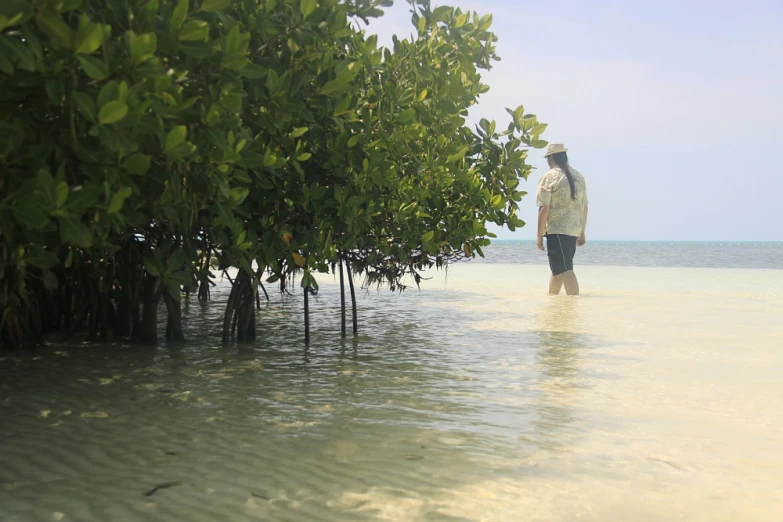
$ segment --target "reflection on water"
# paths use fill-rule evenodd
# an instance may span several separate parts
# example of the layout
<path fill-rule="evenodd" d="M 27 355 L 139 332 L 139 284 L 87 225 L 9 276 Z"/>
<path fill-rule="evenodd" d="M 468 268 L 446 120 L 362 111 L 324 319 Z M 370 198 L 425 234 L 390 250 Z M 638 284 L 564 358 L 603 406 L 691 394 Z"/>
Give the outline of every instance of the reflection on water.
<path fill-rule="evenodd" d="M 724 274 L 704 298 L 690 290 L 702 280 L 692 273 L 582 270 L 585 295 L 578 298 L 545 296 L 546 273 L 527 268 L 468 265 L 430 282 L 423 290 L 396 294 L 369 292 L 360 298 L 361 336 L 356 339 L 339 337 L 338 287 L 326 280 L 312 308 L 313 343 L 303 346 L 300 297 L 274 298 L 259 315 L 259 341 L 249 344 L 222 343 L 219 337 L 221 305 L 185 302 L 187 344 L 157 347 L 66 345 L 31 354 L 0 355 L 0 521 L 55 520 L 302 520 L 478 521 L 539 520 L 774 520 L 783 507 L 782 400 L 779 390 L 781 278 L 771 272 Z M 212 293 L 217 301 L 225 298 L 225 287 Z M 726 320 L 741 315 L 743 326 Z"/>
<path fill-rule="evenodd" d="M 575 443 L 573 437 L 578 436 L 578 431 L 573 428 L 578 419 L 575 409 L 578 403 L 579 388 L 585 385 L 585 380 L 581 373 L 580 360 L 584 358 L 588 343 L 586 336 L 582 331 L 579 304 L 579 299 L 564 296 L 550 299 L 535 317 L 534 324 L 538 334 L 537 366 L 541 374 L 539 387 L 542 396 L 538 405 L 539 417 L 534 423 L 537 429 L 535 435 L 541 444 L 554 451 L 567 451 L 569 446 Z"/>

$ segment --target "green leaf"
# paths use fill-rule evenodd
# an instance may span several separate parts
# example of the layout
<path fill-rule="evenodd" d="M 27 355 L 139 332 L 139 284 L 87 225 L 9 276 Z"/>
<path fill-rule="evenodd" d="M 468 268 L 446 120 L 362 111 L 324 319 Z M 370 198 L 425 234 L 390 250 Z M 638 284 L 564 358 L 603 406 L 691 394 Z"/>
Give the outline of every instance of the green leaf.
<path fill-rule="evenodd" d="M 133 174 L 140 175 L 144 175 L 149 170 L 151 162 L 151 156 L 146 154 L 139 153 L 135 153 L 126 157 L 122 164 L 122 168 Z"/>
<path fill-rule="evenodd" d="M 187 254 L 182 248 L 178 248 L 172 252 L 168 259 L 166 263 L 165 273 L 168 275 L 172 274 L 185 266 L 188 260 Z"/>
<path fill-rule="evenodd" d="M 537 136 L 538 136 L 543 133 L 546 129 L 548 125 L 549 124 L 543 123 L 539 123 L 535 125 L 534 125 L 530 132 L 530 134 Z"/>
<path fill-rule="evenodd" d="M 80 54 L 91 54 L 98 50 L 103 43 L 106 35 L 103 24 L 91 24 L 79 30 L 75 39 L 75 53 Z"/>
<path fill-rule="evenodd" d="M 334 79 L 336 80 L 331 80 L 325 83 L 321 89 L 320 94 L 327 95 L 339 92 L 346 90 L 349 85 L 346 81 L 339 79 Z"/>
<path fill-rule="evenodd" d="M 179 41 L 206 41 L 209 37 L 209 26 L 207 22 L 202 20 L 190 20 L 184 24 L 179 34 Z"/>
<path fill-rule="evenodd" d="M 181 289 L 180 284 L 174 281 L 168 281 L 166 284 L 168 295 L 175 301 L 181 301 Z"/>
<path fill-rule="evenodd" d="M 429 243 L 434 237 L 434 231 L 426 231 L 422 236 L 422 243 Z"/>
<path fill-rule="evenodd" d="M 70 193 L 66 206 L 68 211 L 76 215 L 80 215 L 95 205 L 102 193 L 101 189 L 96 184 L 91 184 L 80 187 L 75 187 Z"/>
<path fill-rule="evenodd" d="M 305 19 L 309 17 L 313 13 L 317 7 L 317 0 L 301 0 L 300 5 L 300 10 L 302 14 Z"/>
<path fill-rule="evenodd" d="M 397 123 L 406 123 L 410 121 L 415 117 L 416 113 L 415 109 L 410 108 L 404 111 L 399 114 L 396 119 Z"/>
<path fill-rule="evenodd" d="M 11 211 L 18 223 L 24 227 L 36 230 L 43 228 L 49 223 L 49 219 L 47 210 L 38 198 L 28 197 L 18 202 L 16 206 L 12 207 Z"/>
<path fill-rule="evenodd" d="M 64 88 L 62 82 L 57 80 L 50 79 L 45 82 L 45 90 L 49 99 L 52 104 L 57 107 L 61 106 L 64 94 Z"/>
<path fill-rule="evenodd" d="M 231 226 L 235 220 L 233 213 L 229 207 L 225 203 L 218 202 L 217 205 L 218 213 L 224 225 Z"/>
<path fill-rule="evenodd" d="M 56 198 L 56 188 L 57 182 L 47 169 L 41 168 L 36 174 L 36 182 L 38 190 L 45 195 L 48 202 L 54 205 Z"/>
<path fill-rule="evenodd" d="M 307 152 L 299 154 L 296 158 L 296 160 L 302 162 L 306 161 L 312 157 L 312 153 Z"/>
<path fill-rule="evenodd" d="M 177 4 L 172 14 L 170 21 L 170 28 L 173 33 L 177 33 L 186 19 L 188 14 L 189 8 L 189 0 L 180 0 Z"/>
<path fill-rule="evenodd" d="M 113 214 L 117 213 L 122 207 L 126 198 L 132 194 L 132 190 L 127 187 L 123 187 L 117 192 L 113 195 L 108 208 L 108 213 Z"/>
<path fill-rule="evenodd" d="M 236 187 L 231 189 L 230 194 L 232 199 L 236 205 L 241 205 L 249 194 L 249 189 L 242 187 Z"/>
<path fill-rule="evenodd" d="M 48 269 L 58 264 L 59 262 L 57 255 L 52 252 L 45 250 L 39 246 L 33 245 L 27 252 L 23 259 L 26 263 L 41 269 Z"/>
<path fill-rule="evenodd" d="M 14 73 L 14 67 L 11 61 L 4 54 L 0 54 L 0 70 L 11 77 Z"/>
<path fill-rule="evenodd" d="M 126 34 L 126 40 L 129 47 L 133 64 L 137 65 L 142 63 L 153 56 L 154 56 L 157 48 L 157 37 L 155 33 L 149 33 L 137 35 L 132 31 L 128 31 Z"/>
<path fill-rule="evenodd" d="M 424 32 L 426 28 L 427 22 L 426 18 L 422 16 L 423 17 L 420 17 L 416 25 L 419 33 L 424 33 Z"/>
<path fill-rule="evenodd" d="M 195 151 L 196 147 L 192 144 L 188 142 L 183 142 L 171 149 L 166 151 L 166 155 L 173 161 L 180 161 Z"/>
<path fill-rule="evenodd" d="M 62 0 L 62 12 L 67 12 L 76 9 L 81 6 L 83 0 Z"/>
<path fill-rule="evenodd" d="M 305 267 L 307 263 L 306 264 L 306 259 L 300 254 L 296 252 L 292 252 L 292 256 L 295 264 L 299 267 Z"/>
<path fill-rule="evenodd" d="M 454 162 L 462 160 L 469 149 L 469 146 L 465 146 L 456 153 L 451 155 L 447 157 L 447 161 L 450 162 Z"/>
<path fill-rule="evenodd" d="M 417 100 L 418 102 L 422 102 L 426 99 L 428 94 L 428 90 L 425 88 L 420 92 L 418 97 Z"/>
<path fill-rule="evenodd" d="M 99 94 L 97 100 L 97 105 L 101 107 L 112 101 L 120 101 L 120 90 L 118 82 L 114 81 L 110 81 L 104 85 Z"/>
<path fill-rule="evenodd" d="M 192 277 L 188 270 L 179 270 L 174 272 L 170 275 L 169 280 L 183 286 L 189 285 L 192 281 Z M 184 268 L 188 268 L 187 266 Z"/>
<path fill-rule="evenodd" d="M 264 78 L 267 76 L 267 69 L 256 64 L 248 63 L 240 72 L 241 75 L 247 78 L 252 80 L 256 80 Z"/>
<path fill-rule="evenodd" d="M 49 12 L 37 19 L 39 26 L 42 30 L 50 39 L 61 47 L 68 50 L 72 49 L 75 37 L 75 33 L 58 15 L 53 12 Z"/>
<path fill-rule="evenodd" d="M 289 135 L 289 137 L 293 138 L 297 138 L 302 136 L 309 131 L 309 127 L 300 127 L 293 130 Z"/>
<path fill-rule="evenodd" d="M 128 105 L 119 101 L 110 101 L 101 108 L 98 118 L 99 123 L 105 125 L 116 123 L 122 120 L 128 114 Z"/>
<path fill-rule="evenodd" d="M 524 106 L 520 104 L 513 112 L 514 120 L 518 128 L 522 128 L 523 126 L 524 112 Z"/>
<path fill-rule="evenodd" d="M 64 206 L 69 194 L 69 188 L 68 184 L 64 181 L 60 181 L 57 186 L 56 191 L 56 207 L 61 208 Z"/>
<path fill-rule="evenodd" d="M 361 135 L 360 134 L 356 134 L 350 137 L 347 142 L 347 146 L 350 148 L 354 147 L 359 141 L 361 139 Z"/>
<path fill-rule="evenodd" d="M 83 224 L 80 220 L 74 218 L 70 215 L 60 216 L 60 235 L 62 242 L 81 247 L 88 248 L 92 245 L 92 235 L 88 227 Z"/>
<path fill-rule="evenodd" d="M 160 277 L 161 273 L 160 268 L 154 259 L 150 257 L 143 257 L 143 263 L 144 267 L 147 272 L 154 277 Z"/>
<path fill-rule="evenodd" d="M 123 81 L 118 85 L 118 96 L 116 99 L 124 103 L 127 103 L 127 98 L 129 89 L 128 88 L 127 82 Z"/>
<path fill-rule="evenodd" d="M 215 52 L 212 46 L 204 42 L 188 42 L 180 44 L 180 49 L 182 53 L 191 58 L 202 59 L 212 56 Z"/>
<path fill-rule="evenodd" d="M 204 0 L 204 1 L 200 10 L 206 12 L 218 11 L 222 11 L 226 9 L 230 4 L 232 0 Z"/>
<path fill-rule="evenodd" d="M 26 24 L 22 29 L 22 33 L 25 41 L 37 59 L 42 59 L 44 56 L 43 47 L 39 38 L 38 37 L 37 32 L 31 24 Z"/>
<path fill-rule="evenodd" d="M 83 71 L 92 79 L 97 81 L 101 81 L 107 78 L 110 73 L 108 68 L 103 61 L 95 57 L 89 56 L 83 56 L 81 55 L 76 57 L 79 61 Z"/>
<path fill-rule="evenodd" d="M 238 58 L 242 58 L 246 55 L 249 45 L 250 37 L 250 33 L 242 33 L 239 25 L 235 25 L 226 37 L 224 52 L 230 59 L 235 60 Z M 237 69 L 238 70 L 244 67 L 244 63 L 243 66 Z M 225 63 L 224 67 L 228 67 Z"/>
<path fill-rule="evenodd" d="M 20 69 L 32 72 L 36 71 L 37 68 L 36 55 L 27 44 L 27 42 L 23 42 L 16 38 L 0 35 L 0 54 L 7 56 L 7 60 L 12 63 L 16 63 L 16 66 Z"/>
<path fill-rule="evenodd" d="M 86 119 L 91 122 L 96 122 L 97 113 L 97 108 L 95 103 L 91 97 L 85 93 L 81 92 L 75 92 L 73 95 L 77 110 Z"/>
<path fill-rule="evenodd" d="M 166 138 L 164 150 L 167 153 L 172 151 L 178 146 L 184 143 L 187 136 L 187 127 L 181 125 L 179 126 L 175 126 L 168 134 Z"/>
<path fill-rule="evenodd" d="M 1 13 L 0 16 L 0 31 L 2 31 L 17 24 L 23 17 L 23 13 L 19 13 L 9 18 Z"/>
<path fill-rule="evenodd" d="M 482 32 L 488 30 L 491 26 L 493 22 L 493 14 L 489 14 L 484 16 L 480 19 L 479 24 L 478 30 Z"/>

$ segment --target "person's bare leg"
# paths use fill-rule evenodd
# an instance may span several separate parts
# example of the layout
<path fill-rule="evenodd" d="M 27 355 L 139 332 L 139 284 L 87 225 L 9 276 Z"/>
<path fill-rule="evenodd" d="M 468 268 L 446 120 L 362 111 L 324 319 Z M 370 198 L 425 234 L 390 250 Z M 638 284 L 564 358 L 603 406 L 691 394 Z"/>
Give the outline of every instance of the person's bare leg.
<path fill-rule="evenodd" d="M 576 276 L 574 271 L 568 271 L 563 274 L 563 279 L 562 279 L 567 295 L 579 295 L 579 284 Z"/>
<path fill-rule="evenodd" d="M 562 288 L 564 281 L 564 274 L 559 274 L 555 276 L 554 275 L 550 277 L 549 287 L 549 291 L 550 295 L 558 295 Z"/>

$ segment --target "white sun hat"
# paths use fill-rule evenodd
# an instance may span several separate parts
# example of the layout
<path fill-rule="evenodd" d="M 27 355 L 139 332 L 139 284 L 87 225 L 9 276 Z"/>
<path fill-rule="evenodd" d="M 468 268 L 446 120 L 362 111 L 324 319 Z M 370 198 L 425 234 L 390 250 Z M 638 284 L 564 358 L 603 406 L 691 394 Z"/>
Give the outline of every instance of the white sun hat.
<path fill-rule="evenodd" d="M 564 153 L 568 150 L 563 144 L 557 143 L 552 143 L 548 145 L 544 157 L 547 157 L 554 154 L 559 153 Z"/>

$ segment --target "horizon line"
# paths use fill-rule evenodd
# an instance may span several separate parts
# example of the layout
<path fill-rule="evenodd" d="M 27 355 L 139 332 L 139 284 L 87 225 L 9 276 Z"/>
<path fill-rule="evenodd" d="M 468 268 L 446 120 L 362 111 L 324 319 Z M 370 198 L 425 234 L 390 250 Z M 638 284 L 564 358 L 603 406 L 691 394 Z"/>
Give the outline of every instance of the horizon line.
<path fill-rule="evenodd" d="M 783 244 L 783 239 L 779 240 L 734 240 L 730 239 L 700 240 L 646 239 L 592 239 L 587 242 L 595 242 L 619 242 L 648 243 L 774 243 Z M 488 238 L 492 241 L 506 241 L 529 242 L 535 242 L 536 240 L 527 238 L 523 239 L 505 238 Z"/>

